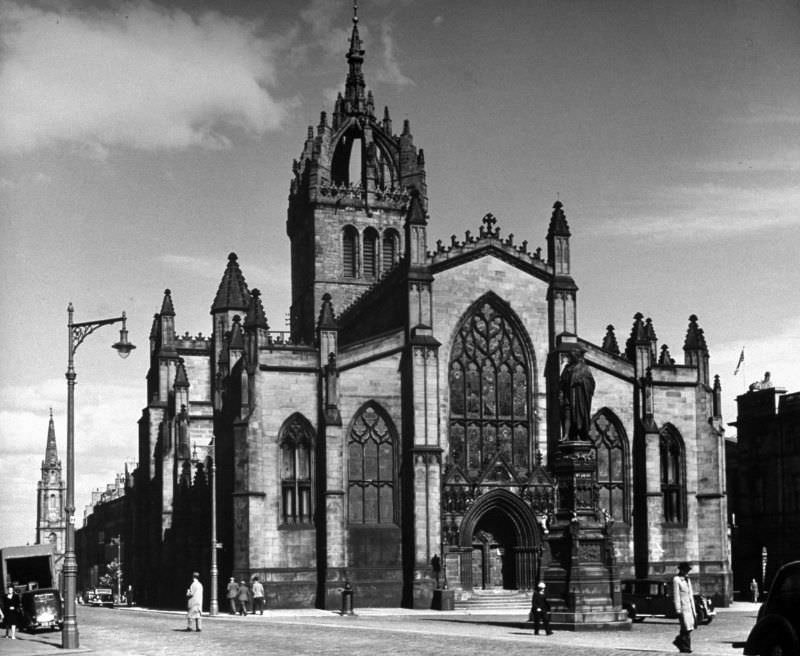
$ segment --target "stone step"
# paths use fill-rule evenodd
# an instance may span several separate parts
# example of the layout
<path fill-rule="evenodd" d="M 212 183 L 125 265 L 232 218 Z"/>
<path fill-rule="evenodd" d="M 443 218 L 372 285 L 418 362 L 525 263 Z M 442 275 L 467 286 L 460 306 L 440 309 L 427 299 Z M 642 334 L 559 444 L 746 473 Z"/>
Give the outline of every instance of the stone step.
<path fill-rule="evenodd" d="M 490 610 L 497 609 L 505 612 L 510 611 L 518 611 L 522 613 L 526 612 L 530 609 L 531 599 L 531 594 L 512 590 L 480 590 L 473 592 L 469 598 L 456 600 L 455 605 L 456 608 L 466 610 Z"/>

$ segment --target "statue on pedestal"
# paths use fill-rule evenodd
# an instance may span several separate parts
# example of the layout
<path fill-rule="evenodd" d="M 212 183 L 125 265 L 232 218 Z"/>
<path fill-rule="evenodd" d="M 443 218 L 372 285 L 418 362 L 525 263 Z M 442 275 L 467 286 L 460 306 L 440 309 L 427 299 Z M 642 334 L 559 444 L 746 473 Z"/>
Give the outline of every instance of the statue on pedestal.
<path fill-rule="evenodd" d="M 576 348 L 568 351 L 568 362 L 561 374 L 559 381 L 559 396 L 562 434 L 560 440 L 589 440 L 589 433 L 591 418 L 591 402 L 595 387 L 595 382 L 590 369 L 584 360 L 585 349 Z"/>

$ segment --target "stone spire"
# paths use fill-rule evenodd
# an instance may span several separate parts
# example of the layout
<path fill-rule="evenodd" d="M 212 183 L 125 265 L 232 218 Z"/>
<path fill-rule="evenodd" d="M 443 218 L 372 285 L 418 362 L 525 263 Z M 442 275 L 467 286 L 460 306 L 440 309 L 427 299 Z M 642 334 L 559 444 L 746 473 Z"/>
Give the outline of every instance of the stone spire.
<path fill-rule="evenodd" d="M 690 351 L 694 350 L 707 352 L 707 346 L 703 329 L 699 328 L 697 321 L 698 321 L 698 317 L 693 314 L 689 318 L 689 325 L 684 345 L 684 351 Z"/>
<path fill-rule="evenodd" d="M 260 329 L 269 330 L 269 326 L 267 320 L 261 299 L 261 294 L 260 290 L 254 288 L 251 293 L 250 304 L 247 310 L 244 321 L 244 330 L 262 328 Z"/>
<path fill-rule="evenodd" d="M 231 310 L 247 311 L 249 306 L 249 292 L 243 275 L 238 264 L 237 255 L 233 252 L 228 255 L 228 262 L 211 309 L 212 312 Z"/>
<path fill-rule="evenodd" d="M 171 289 L 166 289 L 164 293 L 164 297 L 161 308 L 160 313 L 161 316 L 175 316 L 174 306 L 171 297 Z"/>
<path fill-rule="evenodd" d="M 615 330 L 613 325 L 609 324 L 606 329 L 606 333 L 603 339 L 602 345 L 602 349 L 615 355 L 619 355 L 620 351 L 616 336 L 615 335 Z"/>
<path fill-rule="evenodd" d="M 51 407 L 50 414 L 46 450 L 45 457 L 42 467 L 59 467 L 60 463 L 58 456 L 54 425 L 53 412 Z"/>
<path fill-rule="evenodd" d="M 365 53 L 358 29 L 357 1 L 353 3 L 353 24 L 350 41 L 350 47 L 346 57 L 349 68 L 346 82 L 344 99 L 347 113 L 365 113 L 365 83 L 362 68 Z"/>

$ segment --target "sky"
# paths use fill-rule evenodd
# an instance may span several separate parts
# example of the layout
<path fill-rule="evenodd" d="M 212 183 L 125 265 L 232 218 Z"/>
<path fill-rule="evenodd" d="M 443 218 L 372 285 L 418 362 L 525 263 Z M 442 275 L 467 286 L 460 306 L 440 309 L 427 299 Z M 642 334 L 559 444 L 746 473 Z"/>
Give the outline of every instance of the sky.
<path fill-rule="evenodd" d="M 360 0 L 357 15 L 366 53 L 363 70 L 379 111 L 388 105 L 396 131 L 408 118 L 415 142 L 425 153 L 429 199 L 429 244 L 477 229 L 487 211 L 496 215 L 501 233 L 543 248 L 552 205 L 561 200 L 571 229 L 572 272 L 578 287 L 578 334 L 599 345 L 610 323 L 623 345 L 638 311 L 651 318 L 658 337 L 680 364 L 689 315 L 697 314 L 709 347 L 711 373 L 721 376 L 724 421 L 736 420 L 736 397 L 769 369 L 777 386 L 800 392 L 800 271 L 796 264 L 800 235 L 800 2 L 752 0 L 619 0 Z M 137 455 L 137 421 L 145 404 L 149 330 L 167 287 L 172 291 L 178 333 L 211 333 L 210 307 L 230 252 L 236 252 L 249 287 L 261 289 L 271 329 L 284 329 L 289 305 L 289 243 L 285 228 L 292 160 L 300 155 L 308 125 L 316 125 L 344 84 L 353 6 L 345 0 L 118 2 L 0 0 L 0 463 L 0 546 L 35 542 L 36 492 L 52 408 L 60 456 L 66 468 L 67 304 L 74 303 L 76 323 L 128 315 L 129 338 L 139 347 L 124 361 L 109 348 L 119 337 L 118 325 L 97 329 L 76 351 L 75 458 L 78 525 L 93 489 L 104 488 Z M 744 364 L 733 375 L 743 348 Z"/>

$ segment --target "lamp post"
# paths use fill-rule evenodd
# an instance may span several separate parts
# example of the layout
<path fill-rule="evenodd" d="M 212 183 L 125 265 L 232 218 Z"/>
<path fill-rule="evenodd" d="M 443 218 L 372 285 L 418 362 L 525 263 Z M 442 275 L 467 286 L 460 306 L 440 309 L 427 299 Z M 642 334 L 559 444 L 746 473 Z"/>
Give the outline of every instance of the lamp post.
<path fill-rule="evenodd" d="M 122 321 L 120 340 L 112 346 L 123 359 L 136 347 L 128 341 L 125 312 L 119 317 L 95 321 L 74 323 L 73 319 L 74 309 L 72 303 L 68 304 L 68 368 L 66 374 L 68 392 L 67 403 L 67 470 L 66 503 L 65 507 L 66 519 L 65 549 L 63 570 L 64 590 L 64 619 L 62 631 L 62 649 L 77 649 L 79 645 L 79 636 L 76 617 L 76 590 L 77 564 L 75 554 L 74 479 L 74 390 L 76 375 L 74 368 L 74 353 L 87 336 L 102 326 Z"/>
<path fill-rule="evenodd" d="M 216 464 L 215 439 L 212 435 L 211 442 L 211 525 L 210 581 L 211 591 L 209 613 L 212 616 L 216 616 L 219 610 L 218 603 L 218 574 L 217 551 L 219 547 L 217 543 L 216 519 Z"/>

